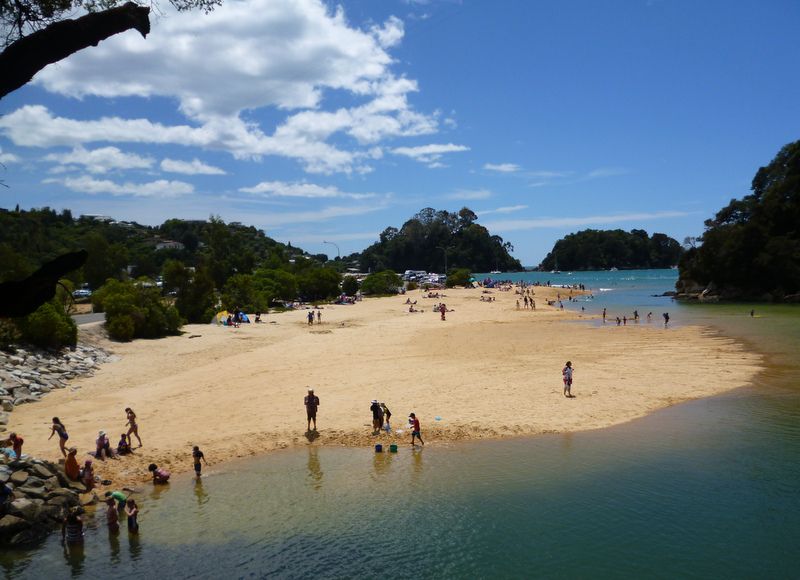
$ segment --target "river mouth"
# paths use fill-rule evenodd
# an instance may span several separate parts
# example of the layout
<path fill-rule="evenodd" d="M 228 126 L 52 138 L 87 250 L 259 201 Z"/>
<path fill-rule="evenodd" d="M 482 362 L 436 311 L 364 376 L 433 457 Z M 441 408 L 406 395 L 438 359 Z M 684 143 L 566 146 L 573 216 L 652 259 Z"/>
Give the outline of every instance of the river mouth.
<path fill-rule="evenodd" d="M 282 451 L 210 469 L 199 484 L 190 475 L 179 476 L 167 487 L 146 489 L 139 535 L 108 536 L 101 511 L 88 524 L 84 551 L 64 554 L 55 536 L 33 552 L 6 553 L 0 559 L 9 578 L 40 577 L 70 570 L 73 575 L 110 578 L 160 574 L 178 578 L 228 576 L 349 577 L 383 573 L 386 569 L 413 570 L 416 577 L 520 576 L 520 570 L 535 569 L 542 575 L 613 577 L 638 575 L 707 577 L 725 574 L 735 577 L 791 576 L 796 570 L 794 539 L 800 532 L 800 500 L 795 492 L 800 476 L 800 398 L 795 392 L 755 385 L 715 397 L 677 405 L 623 425 L 600 430 L 497 441 L 470 442 L 376 454 L 372 449 L 316 448 Z"/>
<path fill-rule="evenodd" d="M 0 554 L 0 562 L 9 578 L 80 577 L 124 578 L 157 575 L 179 578 L 319 576 L 337 578 L 388 574 L 421 577 L 721 577 L 794 577 L 798 564 L 795 541 L 800 533 L 800 389 L 800 372 L 794 355 L 800 342 L 799 311 L 763 306 L 762 318 L 748 319 L 737 306 L 673 307 L 678 316 L 718 328 L 729 336 L 742 337 L 766 356 L 766 367 L 749 386 L 713 397 L 675 405 L 622 425 L 590 431 L 501 440 L 437 444 L 417 450 L 402 444 L 396 454 L 375 452 L 370 448 L 313 447 L 285 450 L 210 467 L 199 485 L 190 475 L 177 476 L 168 487 L 144 489 L 140 535 L 109 535 L 104 526 L 103 507 L 88 523 L 84 550 L 64 553 L 55 534 L 35 550 Z"/>

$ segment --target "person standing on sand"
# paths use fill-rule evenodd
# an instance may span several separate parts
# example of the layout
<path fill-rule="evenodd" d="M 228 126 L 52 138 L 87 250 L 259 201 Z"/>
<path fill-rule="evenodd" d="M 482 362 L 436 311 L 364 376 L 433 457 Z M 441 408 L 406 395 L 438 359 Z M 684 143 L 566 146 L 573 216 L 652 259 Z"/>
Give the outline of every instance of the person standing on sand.
<path fill-rule="evenodd" d="M 670 317 L 668 312 L 664 312 L 662 316 L 663 316 L 665 328 L 668 325 Z"/>
<path fill-rule="evenodd" d="M 373 425 L 373 435 L 379 434 L 382 427 L 384 417 L 382 408 L 377 400 L 372 400 L 371 403 L 370 409 L 372 413 Z"/>
<path fill-rule="evenodd" d="M 441 316 L 441 320 L 444 321 L 446 320 L 446 313 L 447 309 L 445 304 L 441 303 L 439 307 L 439 309 Z"/>
<path fill-rule="evenodd" d="M 421 432 L 420 423 L 413 411 L 409 416 L 409 425 L 412 431 L 411 445 L 414 446 L 415 437 L 420 440 L 420 444 L 424 446 L 424 442 L 421 437 Z"/>
<path fill-rule="evenodd" d="M 307 321 L 308 325 L 313 325 L 314 321 L 314 314 L 313 310 L 307 313 Z"/>
<path fill-rule="evenodd" d="M 606 308 L 603 308 L 602 317 L 604 324 L 606 320 L 607 311 Z"/>
<path fill-rule="evenodd" d="M 562 372 L 564 387 L 564 396 L 568 398 L 574 398 L 571 392 L 571 387 L 573 378 L 573 370 L 571 361 L 567 361 L 564 368 Z"/>
<path fill-rule="evenodd" d="M 138 433 L 138 425 L 136 419 L 136 413 L 129 407 L 125 409 L 127 420 L 126 425 L 130 426 L 127 433 L 128 443 L 131 448 L 132 446 L 132 441 L 131 434 L 137 437 L 138 442 L 140 447 L 142 447 L 142 442 Z"/>
<path fill-rule="evenodd" d="M 322 315 L 321 310 L 318 309 L 316 313 L 317 320 L 317 324 L 321 324 Z"/>
<path fill-rule="evenodd" d="M 320 403 L 319 398 L 314 394 L 314 390 L 312 388 L 308 388 L 308 393 L 303 400 L 307 410 L 307 422 L 308 420 L 307 432 L 311 432 L 311 423 L 313 420 L 314 426 L 313 432 L 317 432 L 317 426 L 316 421 L 317 409 Z"/>
<path fill-rule="evenodd" d="M 381 403 L 381 407 L 383 411 L 384 419 L 383 429 L 389 434 L 391 431 L 390 419 L 392 414 L 388 408 L 385 403 Z"/>
<path fill-rule="evenodd" d="M 65 427 L 58 417 L 53 417 L 52 420 L 51 434 L 48 440 L 52 438 L 54 434 L 58 433 L 59 437 L 59 441 L 60 451 L 65 458 L 67 454 L 65 444 L 68 439 L 69 438 Z"/>

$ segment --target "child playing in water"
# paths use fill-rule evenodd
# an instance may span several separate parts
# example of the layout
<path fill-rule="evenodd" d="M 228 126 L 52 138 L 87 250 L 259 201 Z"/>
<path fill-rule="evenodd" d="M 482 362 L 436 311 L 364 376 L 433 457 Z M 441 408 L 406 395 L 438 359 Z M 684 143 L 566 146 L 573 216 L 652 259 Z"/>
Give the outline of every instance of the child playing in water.
<path fill-rule="evenodd" d="M 138 523 L 138 515 L 139 511 L 136 502 L 132 499 L 128 499 L 127 504 L 125 509 L 127 517 L 128 531 L 131 533 L 138 533 L 139 528 Z"/>
<path fill-rule="evenodd" d="M 201 477 L 201 470 L 202 468 L 201 461 L 207 465 L 208 465 L 203 453 L 199 448 L 199 446 L 194 446 L 192 454 L 195 472 L 198 479 Z"/>
<path fill-rule="evenodd" d="M 152 474 L 154 484 L 167 484 L 171 474 L 167 471 L 163 469 L 159 469 L 155 463 L 151 463 L 148 467 L 148 469 Z"/>
<path fill-rule="evenodd" d="M 424 446 L 424 442 L 421 437 L 420 423 L 413 411 L 409 416 L 409 425 L 412 431 L 412 438 L 411 443 L 413 447 L 415 438 L 419 439 L 420 443 Z"/>

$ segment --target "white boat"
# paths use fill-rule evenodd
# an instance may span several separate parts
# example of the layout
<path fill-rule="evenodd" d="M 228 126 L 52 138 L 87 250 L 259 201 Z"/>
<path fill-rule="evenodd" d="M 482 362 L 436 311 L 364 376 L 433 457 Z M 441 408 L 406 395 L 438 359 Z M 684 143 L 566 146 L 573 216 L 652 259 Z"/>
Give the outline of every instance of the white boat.
<path fill-rule="evenodd" d="M 489 272 L 491 273 L 489 274 L 501 274 L 502 272 L 498 270 L 494 270 Z"/>
<path fill-rule="evenodd" d="M 618 268 L 614 267 L 613 267 L 609 269 L 609 271 L 614 272 L 618 271 Z"/>

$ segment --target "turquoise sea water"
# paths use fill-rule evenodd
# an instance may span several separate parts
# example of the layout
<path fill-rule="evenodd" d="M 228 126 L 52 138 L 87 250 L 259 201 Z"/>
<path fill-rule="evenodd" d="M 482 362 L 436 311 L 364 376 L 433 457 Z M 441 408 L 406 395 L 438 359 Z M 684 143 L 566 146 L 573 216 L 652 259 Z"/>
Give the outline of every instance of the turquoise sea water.
<path fill-rule="evenodd" d="M 167 489 L 147 490 L 142 496 L 141 534 L 109 538 L 100 518 L 89 524 L 85 548 L 81 554 L 64 554 L 55 536 L 34 551 L 0 554 L 0 564 L 8 577 L 169 578 L 354 577 L 475 578 L 792 578 L 800 576 L 800 492 L 800 361 L 800 310 L 786 306 L 755 306 L 757 317 L 748 316 L 751 305 L 684 306 L 650 295 L 670 290 L 676 275 L 671 271 L 575 273 L 568 282 L 607 289 L 585 303 L 569 303 L 570 308 L 670 311 L 677 325 L 699 321 L 744 339 L 767 356 L 768 367 L 752 385 L 724 395 L 671 407 L 639 420 L 604 430 L 497 441 L 432 446 L 415 452 L 403 446 L 398 454 L 376 454 L 370 449 L 313 448 L 275 453 L 214 468 L 199 486 L 189 477 L 178 477 Z"/>

